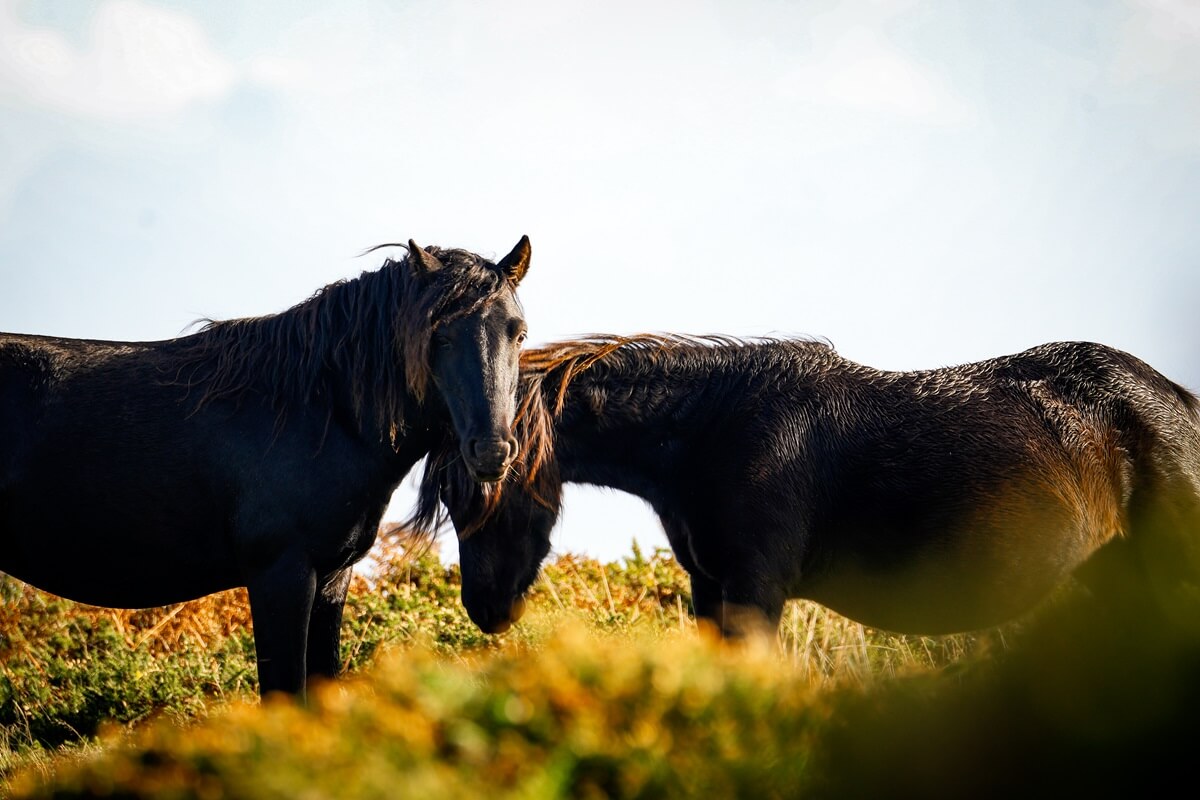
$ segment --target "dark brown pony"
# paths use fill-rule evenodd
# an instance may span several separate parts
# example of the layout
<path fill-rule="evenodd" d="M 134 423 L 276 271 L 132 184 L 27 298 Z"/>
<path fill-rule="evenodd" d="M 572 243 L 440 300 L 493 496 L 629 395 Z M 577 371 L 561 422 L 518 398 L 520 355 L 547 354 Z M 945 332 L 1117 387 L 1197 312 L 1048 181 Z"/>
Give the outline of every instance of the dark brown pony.
<path fill-rule="evenodd" d="M 529 240 L 525 238 L 498 265 L 462 249 L 420 248 L 410 241 L 406 258 L 321 289 L 307 301 L 276 315 L 211 323 L 194 335 L 158 342 L 112 342 L 0 333 L 0 569 L 30 584 L 81 602 L 110 607 L 158 606 L 246 585 L 252 608 L 261 692 L 301 693 L 308 677 L 330 677 L 339 671 L 339 626 L 352 565 L 367 552 L 395 487 L 447 424 L 457 435 L 471 480 L 496 480 L 517 453 L 511 430 L 524 321 L 515 291 L 530 262 Z"/>
<path fill-rule="evenodd" d="M 695 613 L 734 635 L 754 617 L 775 626 L 787 597 L 809 598 L 866 624 L 899 632 L 942 633 L 984 627 L 1019 615 L 1072 573 L 1104 595 L 1132 585 L 1144 595 L 1196 592 L 1200 572 L 1200 405 L 1194 396 L 1131 355 L 1093 342 L 1054 343 L 982 362 L 928 371 L 886 372 L 850 362 L 825 345 L 809 341 L 744 341 L 725 337 L 609 336 L 562 343 L 524 353 L 517 430 L 523 453 L 499 490 L 479 487 L 465 478 L 449 434 L 429 457 L 413 525 L 426 534 L 441 522 L 440 499 L 459 532 L 464 604 L 485 632 L 508 628 L 548 551 L 565 481 L 612 487 L 644 498 L 657 513 L 678 559 L 691 575 Z"/>

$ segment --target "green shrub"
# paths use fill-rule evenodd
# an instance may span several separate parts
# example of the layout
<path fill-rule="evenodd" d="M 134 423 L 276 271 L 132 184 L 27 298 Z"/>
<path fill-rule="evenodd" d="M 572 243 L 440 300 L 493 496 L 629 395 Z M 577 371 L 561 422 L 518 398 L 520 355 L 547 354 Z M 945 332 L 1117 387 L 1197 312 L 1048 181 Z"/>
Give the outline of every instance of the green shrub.
<path fill-rule="evenodd" d="M 474 664 L 448 660 L 419 647 L 390 656 L 360 678 L 324 687 L 307 709 L 284 702 L 235 706 L 187 728 L 165 720 L 146 726 L 124 741 L 115 741 L 98 755 L 65 763 L 47 783 L 28 773 L 15 782 L 13 797 L 86 797 L 109 794 L 122 797 L 379 798 L 430 793 L 438 797 L 563 797 L 778 796 L 794 794 L 805 786 L 811 742 L 829 715 L 814 689 L 771 649 L 720 648 L 692 635 L 614 636 L 567 626 L 545 640 L 534 657 L 515 648 Z"/>
<path fill-rule="evenodd" d="M 201 714 L 208 702 L 253 692 L 254 653 L 248 629 L 242 627 L 233 635 L 217 637 L 213 642 L 184 639 L 182 645 L 169 648 L 127 625 L 131 613 L 82 606 L 19 585 L 5 577 L 3 617 L 0 627 L 0 725 L 9 748 L 34 745 L 54 746 L 93 735 L 104 721 L 134 722 L 160 713 L 183 719 Z"/>

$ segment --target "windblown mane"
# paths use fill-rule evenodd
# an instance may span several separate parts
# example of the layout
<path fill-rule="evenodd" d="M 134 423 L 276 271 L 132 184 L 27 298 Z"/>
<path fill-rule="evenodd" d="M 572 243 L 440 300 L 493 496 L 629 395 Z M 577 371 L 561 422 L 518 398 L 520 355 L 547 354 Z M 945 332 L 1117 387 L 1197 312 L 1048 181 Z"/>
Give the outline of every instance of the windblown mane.
<path fill-rule="evenodd" d="M 751 340 L 718 335 L 644 334 L 627 336 L 596 334 L 524 351 L 521 356 L 521 374 L 514 431 L 521 450 L 503 481 L 482 486 L 470 478 L 461 462 L 457 443 L 449 429 L 427 456 L 415 510 L 407 520 L 390 531 L 409 540 L 430 541 L 447 521 L 447 512 L 440 500 L 444 492 L 458 506 L 472 508 L 472 521 L 459 531 L 465 537 L 480 527 L 497 508 L 505 485 L 517 481 L 535 500 L 548 508 L 556 507 L 562 487 L 554 457 L 554 423 L 563 411 L 568 389 L 575 378 L 617 353 L 645 352 L 654 363 L 684 348 L 745 347 L 773 339 Z"/>
<path fill-rule="evenodd" d="M 200 391 L 193 411 L 217 401 L 241 402 L 249 395 L 267 396 L 283 422 L 289 405 L 330 398 L 342 382 L 361 430 L 374 427 L 394 445 L 404 428 L 404 399 L 423 400 L 430 380 L 429 350 L 432 333 L 442 324 L 470 314 L 492 300 L 505 287 L 505 277 L 494 265 L 469 251 L 432 246 L 424 249 L 442 263 L 442 269 L 420 276 L 408 265 L 409 255 L 399 260 L 387 259 L 379 269 L 327 285 L 306 300 L 279 314 L 210 322 L 196 335 L 179 340 L 181 348 L 165 371 L 173 372 L 172 382 Z"/>

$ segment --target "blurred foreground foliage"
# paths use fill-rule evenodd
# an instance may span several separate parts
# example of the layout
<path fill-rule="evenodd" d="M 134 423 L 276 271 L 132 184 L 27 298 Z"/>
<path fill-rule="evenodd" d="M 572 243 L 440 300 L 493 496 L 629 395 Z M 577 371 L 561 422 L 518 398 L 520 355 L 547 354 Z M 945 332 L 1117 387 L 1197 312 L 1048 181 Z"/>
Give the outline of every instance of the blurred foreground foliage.
<path fill-rule="evenodd" d="M 461 610 L 458 572 L 428 553 L 410 557 L 385 546 L 353 588 L 345 616 L 342 650 L 349 678 L 321 689 L 307 709 L 282 701 L 257 704 L 249 617 L 243 593 L 232 592 L 165 609 L 117 611 L 70 604 L 7 579 L 0 611 L 0 752 L 12 797 L 394 797 L 398 795 L 552 797 L 791 796 L 997 796 L 1037 787 L 1109 794 L 1139 779 L 1142 788 L 1191 762 L 1195 711 L 1200 710 L 1200 638 L 1190 624 L 1171 625 L 1133 604 L 1114 615 L 1073 596 L 1025 622 L 967 637 L 900 637 L 866 629 L 810 603 L 790 604 L 778 643 L 716 646 L 689 621 L 687 577 L 667 553 L 635 554 L 616 565 L 566 555 L 549 564 L 533 593 L 527 619 L 502 638 L 480 635 Z"/>
<path fill-rule="evenodd" d="M 305 709 L 289 702 L 231 706 L 196 725 L 154 724 L 104 749 L 100 756 L 60 765 L 50 784 L 39 785 L 34 775 L 16 781 L 14 796 L 90 797 L 94 796 L 288 798 L 306 797 L 387 798 L 399 796 L 466 797 L 765 796 L 780 788 L 802 786 L 811 732 L 823 713 L 806 682 L 781 680 L 779 659 L 772 654 L 734 655 L 677 634 L 664 640 L 624 639 L 618 645 L 608 636 L 567 627 L 541 644 L 535 658 L 512 649 L 473 666 L 448 661 L 421 647 L 388 656 L 367 674 L 325 687 Z"/>

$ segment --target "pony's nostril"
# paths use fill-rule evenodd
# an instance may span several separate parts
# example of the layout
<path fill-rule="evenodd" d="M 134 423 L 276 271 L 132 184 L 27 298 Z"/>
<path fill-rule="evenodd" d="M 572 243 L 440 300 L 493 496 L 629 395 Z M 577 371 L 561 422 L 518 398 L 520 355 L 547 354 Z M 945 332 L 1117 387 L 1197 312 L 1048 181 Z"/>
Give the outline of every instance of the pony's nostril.
<path fill-rule="evenodd" d="M 511 461 L 516 458 L 519 451 L 519 444 L 515 437 L 510 435 L 506 440 L 506 442 L 508 449 L 508 453 L 506 461 Z"/>
<path fill-rule="evenodd" d="M 477 467 L 486 467 L 488 472 L 498 471 L 507 467 L 515 456 L 515 440 L 497 437 L 492 439 L 476 438 L 467 440 L 464 451 L 468 458 L 475 462 Z"/>

